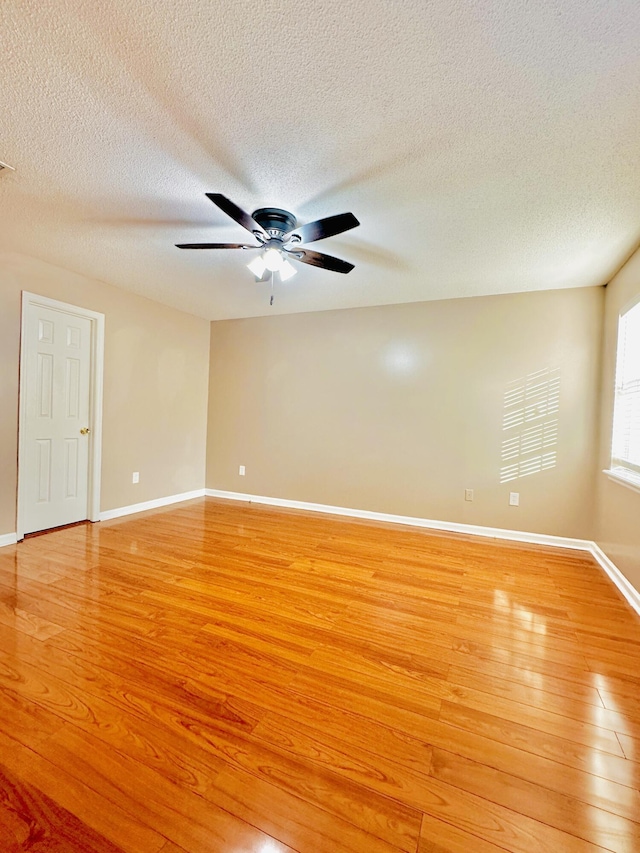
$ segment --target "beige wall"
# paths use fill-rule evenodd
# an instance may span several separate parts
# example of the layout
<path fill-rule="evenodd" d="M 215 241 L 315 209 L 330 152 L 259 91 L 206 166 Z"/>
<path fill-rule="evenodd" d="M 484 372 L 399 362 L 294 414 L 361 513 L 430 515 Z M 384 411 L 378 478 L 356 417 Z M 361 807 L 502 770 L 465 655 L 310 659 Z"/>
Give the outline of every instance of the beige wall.
<path fill-rule="evenodd" d="M 106 314 L 101 510 L 107 510 L 204 487 L 209 345 L 209 323 L 102 283 L 23 256 L 0 254 L 0 534 L 15 532 L 17 465 L 18 374 L 21 290 L 26 290 Z M 140 471 L 140 484 L 131 484 L 132 471 Z"/>
<path fill-rule="evenodd" d="M 610 457 L 618 318 L 620 313 L 640 298 L 640 249 L 615 277 L 606 289 L 601 408 L 601 439 L 597 481 L 597 511 L 594 537 L 605 552 L 636 588 L 640 591 L 640 494 L 618 483 L 609 480 L 601 471 L 609 467 Z"/>
<path fill-rule="evenodd" d="M 210 380 L 207 388 L 209 324 L 205 321 L 35 260 L 13 255 L 0 255 L 0 534 L 15 531 L 20 293 L 23 289 L 106 313 L 106 328 L 102 510 L 201 488 L 207 446 L 207 487 L 443 520 L 589 538 L 594 536 L 594 485 L 599 485 L 597 527 L 600 544 L 639 587 L 637 516 L 640 497 L 598 474 L 605 463 L 611 403 L 606 376 L 612 372 L 616 307 L 639 290 L 640 262 L 636 257 L 608 288 L 601 459 L 596 467 L 598 386 L 604 293 L 599 287 L 211 323 Z M 547 367 L 560 370 L 559 436 L 555 468 L 501 484 L 504 396 L 509 383 Z M 520 508 L 508 507 L 509 491 L 520 491 Z M 474 503 L 464 502 L 464 488 L 474 488 Z M 133 469 L 141 472 L 140 485 L 130 483 Z M 247 466 L 247 476 L 238 477 L 238 464 Z M 208 437 L 206 404 L 210 391 Z"/>
<path fill-rule="evenodd" d="M 592 537 L 600 348 L 604 291 L 600 287 L 228 321 L 212 323 L 207 469 L 207 487 L 383 512 L 576 537 Z M 556 468 L 501 484 L 504 396 L 508 383 L 547 368 L 560 370 L 559 436 Z M 511 490 L 520 492 L 520 508 L 507 506 Z M 464 488 L 474 488 L 475 502 L 464 502 Z M 238 476 L 238 465 L 246 465 L 246 477 Z"/>

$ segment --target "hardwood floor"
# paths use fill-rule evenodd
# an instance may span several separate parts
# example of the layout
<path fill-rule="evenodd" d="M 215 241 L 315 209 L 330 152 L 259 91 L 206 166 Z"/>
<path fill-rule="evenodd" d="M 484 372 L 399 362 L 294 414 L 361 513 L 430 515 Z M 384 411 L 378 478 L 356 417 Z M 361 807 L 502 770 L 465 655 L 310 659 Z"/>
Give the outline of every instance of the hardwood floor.
<path fill-rule="evenodd" d="M 205 499 L 127 519 L 55 531 L 0 550 L 0 850 L 4 853 L 285 853 L 479 853 L 557 851 L 640 851 L 640 621 L 588 555 L 561 551 Z"/>

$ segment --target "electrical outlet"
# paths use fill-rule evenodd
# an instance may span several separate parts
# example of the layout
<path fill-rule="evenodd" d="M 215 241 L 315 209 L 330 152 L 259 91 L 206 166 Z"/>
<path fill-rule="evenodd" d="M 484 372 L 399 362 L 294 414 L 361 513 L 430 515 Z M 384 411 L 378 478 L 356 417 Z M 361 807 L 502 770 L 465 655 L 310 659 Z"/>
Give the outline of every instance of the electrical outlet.
<path fill-rule="evenodd" d="M 473 489 L 465 489 L 465 501 L 470 501 L 470 502 L 474 500 L 474 493 Z"/>
<path fill-rule="evenodd" d="M 246 470 L 244 465 L 240 465 L 239 468 L 239 475 L 241 476 L 245 476 Z"/>
<path fill-rule="evenodd" d="M 517 492 L 510 492 L 509 499 L 509 505 L 512 506 L 519 506 L 519 493 Z"/>
<path fill-rule="evenodd" d="M 132 483 L 135 484 L 139 483 L 139 472 L 133 472 L 132 477 Z"/>

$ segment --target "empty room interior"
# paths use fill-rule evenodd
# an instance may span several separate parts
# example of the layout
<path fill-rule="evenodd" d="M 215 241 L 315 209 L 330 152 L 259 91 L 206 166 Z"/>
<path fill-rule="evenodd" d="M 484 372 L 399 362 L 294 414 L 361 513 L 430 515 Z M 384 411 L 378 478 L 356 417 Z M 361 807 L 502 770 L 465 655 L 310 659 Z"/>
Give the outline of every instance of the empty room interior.
<path fill-rule="evenodd" d="M 0 853 L 501 853 L 640 851 L 640 5 L 629 0 L 418 2 L 223 4 L 213 1 L 90 4 L 72 0 L 8 0 L 1 5 L 3 90 L 0 114 Z"/>

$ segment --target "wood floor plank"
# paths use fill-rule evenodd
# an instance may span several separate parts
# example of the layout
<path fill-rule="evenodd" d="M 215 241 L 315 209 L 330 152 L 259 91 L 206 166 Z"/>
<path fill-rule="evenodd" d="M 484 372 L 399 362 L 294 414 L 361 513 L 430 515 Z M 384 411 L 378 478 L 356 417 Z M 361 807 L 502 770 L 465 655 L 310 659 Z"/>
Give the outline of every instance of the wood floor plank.
<path fill-rule="evenodd" d="M 632 687 L 619 692 L 600 688 L 598 692 L 602 699 L 605 708 L 609 709 L 624 716 L 627 721 L 631 720 L 635 722 L 640 722 L 640 691 L 635 691 Z"/>
<path fill-rule="evenodd" d="M 627 759 L 636 762 L 640 762 L 640 737 L 632 736 L 622 733 L 618 733 L 617 735 L 624 754 Z"/>
<path fill-rule="evenodd" d="M 138 762 L 132 760 L 69 725 L 49 739 L 41 750 L 43 756 L 55 767 L 64 768 L 67 773 L 123 812 L 128 814 L 142 825 L 162 834 L 166 838 L 195 853 L 209 853 L 216 846 L 222 850 L 249 849 L 265 846 L 270 839 L 263 833 L 200 796 L 165 779 L 161 774 Z"/>
<path fill-rule="evenodd" d="M 448 680 L 451 684 L 478 690 L 538 708 L 571 717 L 577 714 L 580 720 L 596 713 L 593 709 L 606 710 L 600 691 L 594 686 L 586 686 L 548 676 L 538 679 L 531 679 L 527 676 L 521 681 L 514 680 L 514 671 L 509 671 L 509 678 L 493 674 L 489 679 L 476 670 L 454 665 L 449 670 Z"/>
<path fill-rule="evenodd" d="M 289 845 L 299 853 L 399 853 L 399 849 L 379 837 L 381 820 L 371 813 L 365 830 L 341 818 L 334 813 L 312 804 L 301 789 L 299 797 L 247 772 L 236 769 L 226 769 L 216 778 L 212 795 L 225 810 Z"/>
<path fill-rule="evenodd" d="M 129 811 L 122 809 L 115 803 L 106 799 L 88 785 L 85 780 L 79 779 L 60 766 L 53 764 L 36 752 L 25 750 L 18 754 L 3 751 L 2 764 L 21 784 L 41 793 L 63 810 L 85 825 L 99 837 L 103 838 L 125 853 L 157 853 L 167 840 L 157 831 L 141 822 L 136 815 L 131 815 Z"/>
<path fill-rule="evenodd" d="M 640 776 L 636 767 L 624 757 L 593 749 L 559 737 L 555 735 L 541 732 L 522 724 L 504 720 L 498 716 L 468 708 L 460 704 L 443 702 L 440 720 L 451 724 L 455 727 L 482 734 L 486 737 L 504 744 L 513 745 L 526 752 L 549 758 L 561 764 L 588 771 L 595 770 L 595 775 L 636 789 L 640 786 Z"/>
<path fill-rule="evenodd" d="M 565 853 L 593 853 L 606 849 L 557 829 L 524 814 L 465 791 L 458 787 L 432 779 L 430 783 L 430 796 L 423 801 L 424 813 L 448 823 L 472 835 L 476 835 L 485 841 L 504 848 L 512 853 L 528 853 L 539 850 L 561 850 Z"/>
<path fill-rule="evenodd" d="M 176 726 L 171 727 L 159 721 L 156 714 L 131 714 L 132 702 L 123 700 L 120 708 L 117 701 L 107 701 L 95 693 L 81 692 L 78 687 L 68 688 L 67 696 L 73 696 L 74 701 L 66 705 L 59 702 L 56 682 L 49 678 L 39 683 L 46 697 L 54 697 L 55 714 L 47 710 L 46 700 L 39 698 L 29 707 L 38 712 L 25 718 L 24 725 L 34 724 L 26 736 L 20 729 L 12 727 L 12 737 L 27 742 L 35 750 L 41 740 L 63 728 L 65 721 L 71 722 L 86 733 L 94 735 L 108 745 L 162 773 L 164 777 L 191 790 L 198 791 L 204 789 L 211 774 L 221 769 L 212 756 L 197 746 L 194 742 L 185 740 Z M 183 723 L 198 719 L 197 699 L 194 695 L 191 716 L 181 718 Z M 220 715 L 213 702 L 209 701 L 206 721 Z M 48 723 L 44 734 L 37 740 L 35 723 L 42 727 L 41 717 Z M 0 709 L 6 708 L 11 694 L 3 691 L 0 695 Z M 25 696 L 13 695 L 14 705 L 25 703 Z"/>
<path fill-rule="evenodd" d="M 566 680 L 589 686 L 593 683 L 592 672 L 579 654 L 575 656 L 572 663 L 567 662 L 563 664 L 548 660 L 535 654 L 527 654 L 482 642 L 470 643 L 466 642 L 461 644 L 449 654 L 449 660 L 451 664 L 471 668 L 482 666 L 486 663 L 496 663 L 500 665 L 530 671 L 541 675 L 562 678 Z"/>
<path fill-rule="evenodd" d="M 328 679 L 324 673 L 308 669 L 298 674 L 288 686 L 288 690 L 300 695 L 313 702 L 324 703 L 347 712 L 362 716 L 374 722 L 380 722 L 410 736 L 421 737 L 429 719 L 437 720 L 440 714 L 441 700 L 432 697 L 426 701 L 416 703 L 400 703 L 385 690 L 379 690 L 374 686 L 365 686 L 346 678 L 341 678 L 335 675 Z"/>
<path fill-rule="evenodd" d="M 615 728 L 604 728 L 589 721 L 595 719 L 595 714 L 590 714 L 590 706 L 586 706 L 586 714 L 582 717 L 576 705 L 573 718 L 489 693 L 455 685 L 450 688 L 450 698 L 445 701 L 442 706 L 445 715 L 450 703 L 460 704 L 467 708 L 499 716 L 503 720 L 518 723 L 540 732 L 547 733 L 598 750 L 621 756 L 623 755 L 618 742 Z M 603 716 L 607 715 L 603 708 Z"/>
<path fill-rule="evenodd" d="M 376 660 L 375 652 L 368 654 L 359 654 L 348 651 L 323 648 L 311 655 L 305 663 L 304 670 L 323 674 L 327 682 L 336 678 L 359 685 L 371 695 L 387 697 L 397 705 L 420 713 L 423 707 L 431 707 L 439 701 L 445 691 L 447 664 L 429 660 L 427 668 L 434 667 L 431 673 L 414 669 L 410 663 L 401 666 L 386 659 Z"/>
<path fill-rule="evenodd" d="M 372 700 L 367 702 L 358 697 L 357 712 L 349 711 L 331 704 L 332 695 L 327 694 L 321 699 L 312 698 L 304 692 L 300 693 L 290 690 L 284 693 L 275 691 L 270 695 L 261 692 L 260 701 L 273 714 L 286 718 L 285 728 L 295 731 L 301 724 L 315 731 L 321 743 L 340 743 L 352 753 L 353 748 L 374 753 L 384 759 L 411 770 L 424 773 L 430 764 L 431 745 L 395 727 L 398 717 L 390 706 L 384 706 Z M 263 727 L 259 724 L 260 728 L 253 731 L 259 737 Z M 410 714 L 406 713 L 404 718 L 411 718 Z"/>
<path fill-rule="evenodd" d="M 630 762 L 617 762 L 614 768 L 625 781 L 618 782 L 607 779 L 597 773 L 602 765 L 598 754 L 585 753 L 581 758 L 581 766 L 573 767 L 536 752 L 531 752 L 510 744 L 501 743 L 474 731 L 469 731 L 437 721 L 425 720 L 422 738 L 434 747 L 465 757 L 489 768 L 493 768 L 565 795 L 574 797 L 605 811 L 633 820 L 640 814 L 640 792 L 637 786 L 638 775 Z M 534 742 L 530 748 L 538 750 L 538 745 Z"/>
<path fill-rule="evenodd" d="M 350 780 L 360 787 L 383 795 L 412 808 L 420 810 L 423 800 L 422 787 L 429 788 L 427 778 L 431 761 L 431 747 L 422 748 L 422 764 L 418 770 L 406 768 L 372 750 L 367 750 L 321 732 L 317 729 L 298 723 L 293 729 L 288 719 L 274 714 L 268 714 L 254 731 L 254 737 L 265 743 L 282 749 L 295 758 L 301 758 L 315 766 L 329 770 L 341 777 Z M 414 850 L 416 839 L 407 833 L 410 843 L 406 849 Z M 396 841 L 389 839 L 398 846 L 406 846 Z"/>
<path fill-rule="evenodd" d="M 100 853 L 237 853 L 238 849 L 274 853 L 529 853 L 640 850 L 640 675 L 640 624 L 589 554 L 213 499 L 199 499 L 125 518 L 53 531 L 0 550 L 0 752 L 6 792 L 0 799 L 0 849 L 76 853 L 78 832 Z"/>
<path fill-rule="evenodd" d="M 62 726 L 63 721 L 60 717 L 38 704 L 31 701 L 31 697 L 23 696 L 12 690 L 0 690 L 0 734 L 7 732 L 15 740 L 29 748 L 35 747 L 37 743 L 49 736 Z"/>
<path fill-rule="evenodd" d="M 619 816 L 587 804 L 576 798 L 559 793 L 481 764 L 441 750 L 434 750 L 431 773 L 436 778 L 504 806 L 571 835 L 575 835 L 593 844 L 622 853 L 632 853 L 640 848 L 640 823 Z"/>
<path fill-rule="evenodd" d="M 496 845 L 468 832 L 430 815 L 424 814 L 417 853 L 504 853 L 505 848 Z"/>
<path fill-rule="evenodd" d="M 17 606 L 0 601 L 0 624 L 14 630 L 43 640 L 63 631 L 64 627 Z"/>
<path fill-rule="evenodd" d="M 180 679 L 172 679 L 149 667 L 134 667 L 130 675 L 132 680 L 130 689 L 123 693 L 121 679 L 127 672 L 126 664 L 122 664 L 120 675 L 87 661 L 79 661 L 73 656 L 58 656 L 50 649 L 46 656 L 47 665 L 43 667 L 25 654 L 18 660 L 0 651 L 0 685 L 64 720 L 82 726 L 96 724 L 104 730 L 117 723 L 114 705 L 124 713 L 133 715 L 133 722 L 138 718 L 146 719 L 163 726 L 171 725 L 174 730 L 180 730 L 180 720 L 207 725 L 214 723 L 220 726 L 248 730 L 255 726 L 257 719 L 253 714 L 256 709 L 247 704 L 241 709 L 227 702 L 224 695 L 199 701 L 197 695 L 192 695 Z M 136 678 L 142 676 L 143 680 L 140 684 L 134 683 Z"/>
<path fill-rule="evenodd" d="M 372 832 L 398 849 L 413 851 L 416 846 L 420 822 L 420 812 L 400 802 L 394 802 L 385 795 L 358 784 L 338 767 L 323 766 L 301 754 L 294 756 L 281 744 L 269 742 L 255 734 L 242 736 L 210 727 L 200 727 L 191 727 L 191 734 L 210 749 L 213 755 L 238 771 L 246 772 L 295 796 L 302 796 L 309 803 L 356 827 Z M 402 784 L 400 773 L 398 784 Z"/>
<path fill-rule="evenodd" d="M 89 849 L 93 853 L 122 853 L 122 849 L 101 835 L 33 786 L 20 780 L 0 765 L 0 848 L 6 853 L 19 853 L 27 850 L 31 853 L 86 853 Z"/>
<path fill-rule="evenodd" d="M 520 625 L 511 621 L 497 622 L 493 619 L 490 624 L 485 620 L 471 620 L 460 617 L 456 621 L 456 628 L 450 631 L 458 643 L 483 643 L 528 655 L 539 656 L 548 661 L 554 661 L 558 663 L 573 663 L 580 654 L 580 646 L 576 635 L 568 631 L 565 636 L 532 630 L 528 624 Z M 585 659 L 582 664 L 586 665 Z"/>
<path fill-rule="evenodd" d="M 375 751 L 392 761 L 420 772 L 424 770 L 424 754 L 429 745 L 459 754 L 486 766 L 511 774 L 516 773 L 520 778 L 551 789 L 634 821 L 640 812 L 640 791 L 603 778 L 585 770 L 567 766 L 545 757 L 527 752 L 413 713 L 369 703 L 358 705 L 334 690 L 309 696 L 311 685 L 303 682 L 301 695 L 290 691 L 291 697 L 275 698 L 269 709 L 292 718 L 292 729 L 301 722 L 317 730 L 325 731 L 330 739 L 337 738 L 348 744 L 357 744 L 365 750 L 375 745 Z M 345 704 L 352 710 L 342 710 Z M 384 720 L 382 727 L 377 720 Z"/>

